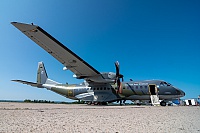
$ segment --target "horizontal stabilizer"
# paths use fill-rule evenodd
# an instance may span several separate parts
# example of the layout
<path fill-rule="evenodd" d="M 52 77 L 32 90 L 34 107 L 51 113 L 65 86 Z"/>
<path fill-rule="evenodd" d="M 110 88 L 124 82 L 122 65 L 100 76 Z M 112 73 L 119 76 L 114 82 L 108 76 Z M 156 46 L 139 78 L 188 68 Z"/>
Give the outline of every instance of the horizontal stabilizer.
<path fill-rule="evenodd" d="M 10 80 L 12 81 L 21 83 L 33 86 L 33 87 L 44 88 L 42 85 L 43 84 L 39 84 L 31 82 L 20 80 Z"/>

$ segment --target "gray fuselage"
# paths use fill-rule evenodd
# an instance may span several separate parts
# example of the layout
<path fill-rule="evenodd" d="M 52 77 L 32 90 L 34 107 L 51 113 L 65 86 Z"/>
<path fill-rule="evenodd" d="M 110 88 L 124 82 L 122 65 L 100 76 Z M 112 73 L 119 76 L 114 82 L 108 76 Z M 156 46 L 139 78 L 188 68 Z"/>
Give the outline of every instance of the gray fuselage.
<path fill-rule="evenodd" d="M 164 81 L 160 80 L 146 80 L 142 81 L 138 81 L 122 82 L 118 93 L 117 86 L 116 84 L 108 84 L 110 83 L 102 84 L 91 84 L 87 86 L 88 85 L 68 85 L 64 84 L 60 85 L 56 85 L 49 88 L 48 89 L 64 96 L 71 99 L 76 100 L 90 101 L 105 102 L 110 102 L 119 100 L 123 99 L 124 100 L 150 100 L 150 95 L 158 95 L 160 100 L 174 99 L 182 97 L 186 94 L 181 90 Z M 156 86 L 155 87 L 155 89 L 150 89 L 150 85 Z"/>

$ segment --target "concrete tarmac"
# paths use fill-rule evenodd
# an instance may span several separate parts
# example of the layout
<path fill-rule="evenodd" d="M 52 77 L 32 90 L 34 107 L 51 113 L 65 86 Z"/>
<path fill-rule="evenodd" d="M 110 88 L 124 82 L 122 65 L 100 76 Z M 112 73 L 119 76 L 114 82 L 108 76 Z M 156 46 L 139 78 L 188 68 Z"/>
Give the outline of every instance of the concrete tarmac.
<path fill-rule="evenodd" d="M 167 107 L 140 106 L 92 106 L 81 104 L 78 105 L 74 104 L 56 104 L 34 103 L 23 103 L 1 102 L 0 105 L 0 133 L 12 133 L 10 132 L 19 133 L 27 132 L 42 133 L 53 133 L 57 132 L 74 133 L 89 133 L 87 132 L 95 133 L 138 133 L 167 133 L 171 132 L 176 133 L 200 133 L 200 106 L 165 106 Z"/>

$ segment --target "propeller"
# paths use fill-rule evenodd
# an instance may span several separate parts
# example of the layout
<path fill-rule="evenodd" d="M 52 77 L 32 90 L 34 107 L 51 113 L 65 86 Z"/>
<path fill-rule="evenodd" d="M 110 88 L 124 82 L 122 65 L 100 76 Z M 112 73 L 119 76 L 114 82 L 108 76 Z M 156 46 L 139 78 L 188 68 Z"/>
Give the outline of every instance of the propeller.
<path fill-rule="evenodd" d="M 123 81 L 123 75 L 119 73 L 121 72 L 119 72 L 120 70 L 119 62 L 117 61 L 115 62 L 116 72 L 116 77 L 117 89 L 117 93 L 119 93 L 120 85 L 121 83 L 120 80 L 121 77 L 123 83 L 124 79 Z"/>

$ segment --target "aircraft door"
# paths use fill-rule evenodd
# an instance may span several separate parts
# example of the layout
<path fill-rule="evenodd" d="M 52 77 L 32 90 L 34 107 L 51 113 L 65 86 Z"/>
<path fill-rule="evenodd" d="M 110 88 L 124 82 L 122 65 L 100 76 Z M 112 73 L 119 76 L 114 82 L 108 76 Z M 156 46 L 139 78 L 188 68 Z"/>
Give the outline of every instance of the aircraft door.
<path fill-rule="evenodd" d="M 149 90 L 150 98 L 152 105 L 156 106 L 160 105 L 159 96 L 158 97 L 158 92 L 157 88 L 155 84 L 150 84 L 149 86 Z"/>
<path fill-rule="evenodd" d="M 152 95 L 157 95 L 158 94 L 156 85 L 154 84 L 150 84 L 149 87 L 149 94 Z"/>

